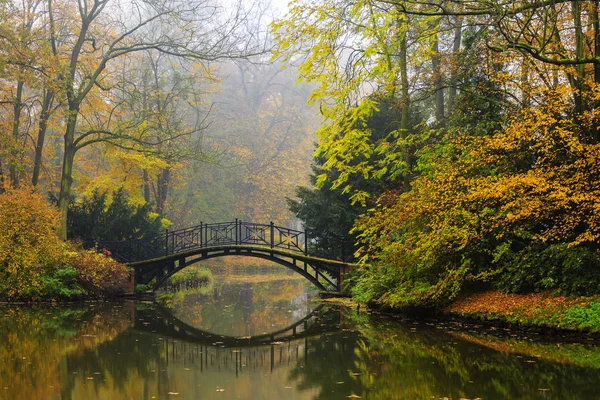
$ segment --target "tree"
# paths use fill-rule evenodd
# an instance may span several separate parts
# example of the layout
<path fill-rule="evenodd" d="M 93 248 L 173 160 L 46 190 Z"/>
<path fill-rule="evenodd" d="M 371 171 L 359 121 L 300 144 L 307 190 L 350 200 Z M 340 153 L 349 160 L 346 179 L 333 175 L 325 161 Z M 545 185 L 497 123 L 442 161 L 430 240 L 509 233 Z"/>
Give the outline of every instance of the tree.
<path fill-rule="evenodd" d="M 325 174 L 332 175 L 337 173 L 333 170 L 323 170 L 323 165 L 325 161 L 322 156 L 316 156 L 313 161 L 311 180 L 312 188 L 298 187 L 296 191 L 296 199 L 288 199 L 289 208 L 303 223 L 305 228 L 309 233 L 313 246 L 310 252 L 316 252 L 324 256 L 348 260 L 354 259 L 356 236 L 352 231 L 356 220 L 370 208 L 375 205 L 372 200 L 365 204 L 353 202 L 350 193 L 346 193 L 341 187 L 334 188 L 332 183 L 336 181 L 336 176 L 329 176 L 320 187 L 316 185 L 317 177 Z M 375 99 L 379 105 L 379 110 L 366 120 L 362 129 L 368 129 L 371 133 L 371 140 L 381 146 L 392 131 L 398 129 L 396 104 L 388 99 Z M 349 178 L 349 182 L 355 190 L 359 190 L 369 194 L 371 199 L 378 199 L 385 191 L 390 199 L 399 194 L 398 187 L 402 185 L 394 175 L 384 173 L 375 178 L 366 178 L 362 175 L 354 175 Z M 369 159 L 356 158 L 353 162 L 360 163 L 379 163 L 381 158 L 370 157 Z M 411 123 L 420 119 L 420 115 L 411 115 Z M 410 133 L 415 134 L 416 129 Z M 376 98 L 377 94 L 371 96 Z"/>
<path fill-rule="evenodd" d="M 126 121 L 118 115 L 119 104 L 111 98 L 111 77 L 108 68 L 115 59 L 126 57 L 134 53 L 151 49 L 174 56 L 208 61 L 227 56 L 232 57 L 248 53 L 247 48 L 241 51 L 234 47 L 234 35 L 244 18 L 240 11 L 233 20 L 222 20 L 222 9 L 207 1 L 192 2 L 184 1 L 173 1 L 163 4 L 142 1 L 133 3 L 107 0 L 84 0 L 77 3 L 77 17 L 74 24 L 64 25 L 56 32 L 63 32 L 58 49 L 62 70 L 56 77 L 62 84 L 66 98 L 64 148 L 59 199 L 59 209 L 61 213 L 61 226 L 59 231 L 62 237 L 66 237 L 67 211 L 71 196 L 75 155 L 79 150 L 99 142 L 110 142 L 125 147 L 145 145 L 145 132 L 139 130 L 139 121 Z M 86 110 L 93 114 L 85 115 Z M 80 123 L 81 116 L 85 122 Z"/>
<path fill-rule="evenodd" d="M 348 182 L 353 174 L 376 178 L 381 174 L 391 173 L 404 179 L 403 190 L 409 190 L 415 164 L 411 119 L 411 109 L 420 107 L 419 103 L 434 96 L 439 124 L 445 119 L 444 74 L 439 40 L 442 36 L 442 22 L 440 18 L 411 16 L 396 4 L 374 0 L 359 0 L 348 3 L 333 0 L 323 3 L 294 1 L 288 14 L 273 25 L 278 48 L 276 55 L 282 55 L 285 60 L 299 62 L 301 78 L 318 86 L 311 96 L 311 101 L 318 103 L 325 122 L 317 132 L 319 140 L 317 153 L 325 158 L 323 170 L 335 169 L 338 173 L 332 187 L 342 187 L 344 191 L 351 192 L 353 201 L 365 202 L 370 194 L 353 188 Z M 371 133 L 362 122 L 378 111 L 380 99 L 396 102 L 398 127 L 379 142 L 371 140 Z M 323 184 L 328 175 L 322 174 L 317 181 L 318 186 Z M 355 162 L 356 158 L 367 160 L 372 157 L 379 162 Z M 375 92 L 383 95 L 375 97 L 369 95 Z"/>
<path fill-rule="evenodd" d="M 296 77 L 294 68 L 282 70 L 280 64 L 268 64 L 264 58 L 251 61 L 239 60 L 221 64 L 215 68 L 215 75 L 222 79 L 221 92 L 212 97 L 211 113 L 208 117 L 202 143 L 204 150 L 203 159 L 191 161 L 179 171 L 174 180 L 172 208 L 178 210 L 177 215 L 171 214 L 176 225 L 194 224 L 200 221 L 220 221 L 240 218 L 247 221 L 262 222 L 274 221 L 282 225 L 295 223 L 292 214 L 287 211 L 285 198 L 293 196 L 295 187 L 308 181 L 308 165 L 313 148 L 314 134 L 318 121 L 317 111 L 305 104 L 310 88 L 304 84 L 293 84 Z"/>
<path fill-rule="evenodd" d="M 77 238 L 87 242 L 101 240 L 113 240 L 118 241 L 153 237 L 162 233 L 163 228 L 160 215 L 153 212 L 151 203 L 137 206 L 131 203 L 129 197 L 122 188 L 112 193 L 108 193 L 95 191 L 90 198 L 84 198 L 79 201 L 72 202 L 69 209 L 68 237 Z"/>

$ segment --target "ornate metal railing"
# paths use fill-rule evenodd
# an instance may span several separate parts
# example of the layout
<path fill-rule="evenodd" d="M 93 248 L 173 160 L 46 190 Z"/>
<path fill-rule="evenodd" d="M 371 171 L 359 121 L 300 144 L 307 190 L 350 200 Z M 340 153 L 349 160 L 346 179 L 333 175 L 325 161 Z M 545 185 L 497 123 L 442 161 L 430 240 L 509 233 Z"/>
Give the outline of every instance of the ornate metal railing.
<path fill-rule="evenodd" d="M 307 232 L 274 225 L 274 223 L 263 224 L 244 222 L 237 219 L 231 222 L 205 224 L 201 221 L 200 225 L 178 230 L 167 230 L 162 234 L 155 237 L 125 241 L 100 241 L 95 245 L 98 249 L 103 250 L 119 261 L 124 262 L 132 262 L 145 260 L 182 253 L 194 249 L 226 245 L 255 245 L 287 250 L 304 254 L 308 254 L 308 246 L 309 240 Z"/>

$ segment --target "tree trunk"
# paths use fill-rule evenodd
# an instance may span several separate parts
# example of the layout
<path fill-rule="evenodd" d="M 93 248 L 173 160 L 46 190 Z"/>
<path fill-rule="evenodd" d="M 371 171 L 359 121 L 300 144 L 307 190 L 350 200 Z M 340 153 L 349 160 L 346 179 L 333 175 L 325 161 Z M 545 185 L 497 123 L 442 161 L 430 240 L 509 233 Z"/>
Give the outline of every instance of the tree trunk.
<path fill-rule="evenodd" d="M 457 16 L 455 21 L 454 28 L 453 50 L 452 53 L 453 56 L 450 80 L 450 84 L 448 98 L 448 108 L 447 113 L 450 117 L 455 100 L 457 93 L 457 80 L 458 68 L 457 64 L 458 62 L 461 45 L 462 37 L 462 17 Z"/>
<path fill-rule="evenodd" d="M 409 112 L 410 102 L 409 87 L 408 72 L 407 45 L 406 29 L 401 29 L 403 32 L 400 38 L 399 60 L 400 80 L 401 86 L 400 90 L 401 94 L 400 104 L 401 108 L 400 125 L 400 135 L 402 139 L 407 139 L 409 132 Z M 406 165 L 406 172 L 404 175 L 404 190 L 406 191 L 410 190 L 410 184 L 413 159 L 412 154 L 412 149 L 407 145 L 404 156 Z M 401 22 L 403 24 L 408 24 L 404 16 Z"/>
<path fill-rule="evenodd" d="M 581 0 L 574 0 L 572 3 L 572 10 L 575 32 L 575 57 L 578 61 L 584 57 L 583 51 L 584 41 L 581 18 Z M 585 65 L 583 64 L 576 65 L 575 89 L 574 93 L 575 109 L 577 116 L 581 115 L 585 109 L 583 96 L 585 77 Z"/>
<path fill-rule="evenodd" d="M 443 81 L 439 48 L 439 40 L 438 35 L 436 32 L 432 49 L 432 55 L 433 79 L 435 94 L 435 116 L 437 124 L 441 127 L 444 126 L 445 120 L 445 109 L 444 98 Z M 439 19 L 436 24 L 435 29 L 439 28 Z"/>
<path fill-rule="evenodd" d="M 0 194 L 5 193 L 6 190 L 5 185 L 4 172 L 2 163 L 2 159 L 0 157 Z"/>
<path fill-rule="evenodd" d="M 148 204 L 151 200 L 151 193 L 149 179 L 148 173 L 146 169 L 144 169 L 143 172 L 143 191 L 144 201 Z"/>
<path fill-rule="evenodd" d="M 33 186 L 37 186 L 39 179 L 40 171 L 42 163 L 42 157 L 45 138 L 50 112 L 54 97 L 54 94 L 52 90 L 47 90 L 44 96 L 40 117 L 38 133 L 36 144 L 34 163 L 32 175 L 32 182 Z"/>
<path fill-rule="evenodd" d="M 591 4 L 591 18 L 593 27 L 594 41 L 594 56 L 596 59 L 594 63 L 594 81 L 596 84 L 600 84 L 600 30 L 599 7 L 599 0 L 594 0 Z"/>
<path fill-rule="evenodd" d="M 165 212 L 168 193 L 171 177 L 171 172 L 169 166 L 160 172 L 158 176 L 157 190 L 156 197 L 156 212 L 162 216 Z"/>
<path fill-rule="evenodd" d="M 521 82 L 522 108 L 530 108 L 530 93 L 529 82 L 529 68 L 527 56 L 524 54 L 522 55 L 521 74 Z"/>
<path fill-rule="evenodd" d="M 14 100 L 13 108 L 14 112 L 13 117 L 13 122 L 12 135 L 13 141 L 11 153 L 10 167 L 9 170 L 11 186 L 14 187 L 18 187 L 19 181 L 17 161 L 19 158 L 19 151 L 17 146 L 20 130 L 20 120 L 22 108 L 22 101 L 24 82 L 19 80 L 17 83 L 17 91 Z"/>
<path fill-rule="evenodd" d="M 64 151 L 61 175 L 61 185 L 58 205 L 60 216 L 60 223 L 58 231 L 59 237 L 65 241 L 67 238 L 67 226 L 68 210 L 71 199 L 71 191 L 73 180 L 72 176 L 73 170 L 73 166 L 76 149 L 74 142 L 78 111 L 78 107 L 71 105 L 69 112 L 69 116 L 64 137 Z"/>

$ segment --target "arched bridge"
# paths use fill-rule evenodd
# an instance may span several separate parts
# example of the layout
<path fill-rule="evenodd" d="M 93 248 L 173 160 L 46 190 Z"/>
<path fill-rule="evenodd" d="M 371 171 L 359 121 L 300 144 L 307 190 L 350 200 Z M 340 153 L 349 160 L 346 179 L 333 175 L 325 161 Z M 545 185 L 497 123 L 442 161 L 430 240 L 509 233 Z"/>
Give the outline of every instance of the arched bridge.
<path fill-rule="evenodd" d="M 150 238 L 121 241 L 101 241 L 96 244 L 98 249 L 102 249 L 117 260 L 127 264 L 134 269 L 133 280 L 135 284 L 148 284 L 153 282 L 153 290 L 158 289 L 169 277 L 188 266 L 207 259 L 228 256 L 245 256 L 265 259 L 282 265 L 302 275 L 321 290 L 340 291 L 344 275 L 353 265 L 345 262 L 318 257 L 311 255 L 309 249 L 310 239 L 306 231 L 300 231 L 271 224 L 260 224 L 236 220 L 232 222 L 201 224 L 196 226 L 178 230 L 166 230 L 163 234 Z"/>

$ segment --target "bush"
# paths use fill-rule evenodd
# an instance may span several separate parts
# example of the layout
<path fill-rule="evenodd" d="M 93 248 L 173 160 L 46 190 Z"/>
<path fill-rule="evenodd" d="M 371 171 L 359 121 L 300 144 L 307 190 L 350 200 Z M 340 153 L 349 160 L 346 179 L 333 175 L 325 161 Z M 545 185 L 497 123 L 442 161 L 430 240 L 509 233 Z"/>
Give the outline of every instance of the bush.
<path fill-rule="evenodd" d="M 129 271 L 127 267 L 104 255 L 93 251 L 85 251 L 75 244 L 62 242 L 57 236 L 58 214 L 40 194 L 28 189 L 16 189 L 0 195 L 0 298 L 16 300 L 67 299 L 80 298 L 84 296 L 93 298 L 113 296 L 124 292 L 128 286 Z"/>
<path fill-rule="evenodd" d="M 69 265 L 73 266 L 78 275 L 77 280 L 90 297 L 112 297 L 128 291 L 130 271 L 126 266 L 107 256 L 94 250 L 84 250 L 76 247 L 75 251 L 68 252 L 66 259 Z"/>
<path fill-rule="evenodd" d="M 45 271 L 44 267 L 55 262 L 62 253 L 63 246 L 56 234 L 58 215 L 56 211 L 50 207 L 42 196 L 30 190 L 23 189 L 9 191 L 0 196 L 0 295 L 8 297 L 30 297 L 42 292 L 42 277 Z"/>
<path fill-rule="evenodd" d="M 41 276 L 41 290 L 39 294 L 44 297 L 47 297 L 63 299 L 72 299 L 81 297 L 86 294 L 85 289 L 78 283 L 78 271 L 72 267 L 66 266 Z"/>
<path fill-rule="evenodd" d="M 527 247 L 503 260 L 503 268 L 496 284 L 498 288 L 505 291 L 519 293 L 535 291 L 541 291 L 550 289 L 569 294 L 589 295 L 597 294 L 600 286 L 600 258 L 597 251 L 583 247 L 569 247 L 565 244 L 547 245 L 538 243 Z"/>
<path fill-rule="evenodd" d="M 584 141 L 572 119 L 562 117 L 569 108 L 558 95 L 549 95 L 545 103 L 537 109 L 525 110 L 501 131 L 484 136 L 473 136 L 463 131 L 455 137 L 446 137 L 440 144 L 433 144 L 419 153 L 419 167 L 423 173 L 412 181 L 412 190 L 401 194 L 392 202 L 382 202 L 357 223 L 365 259 L 378 266 L 365 269 L 352 291 L 366 300 L 389 306 L 412 304 L 439 306 L 451 300 L 469 283 L 480 285 L 492 284 L 506 291 L 522 292 L 552 289 L 570 295 L 600 294 L 600 211 L 597 200 L 600 196 L 600 170 L 596 167 L 600 155 L 600 144 Z M 597 127 L 600 122 L 596 114 L 585 114 L 586 124 Z"/>
<path fill-rule="evenodd" d="M 125 240 L 156 236 L 162 233 L 162 220 L 158 214 L 152 212 L 151 204 L 135 205 L 130 202 L 127 194 L 122 188 L 109 195 L 107 191 L 102 193 L 95 191 L 90 198 L 83 198 L 77 201 L 73 201 L 69 209 L 68 237 L 80 239 L 84 241 L 111 240 Z"/>

